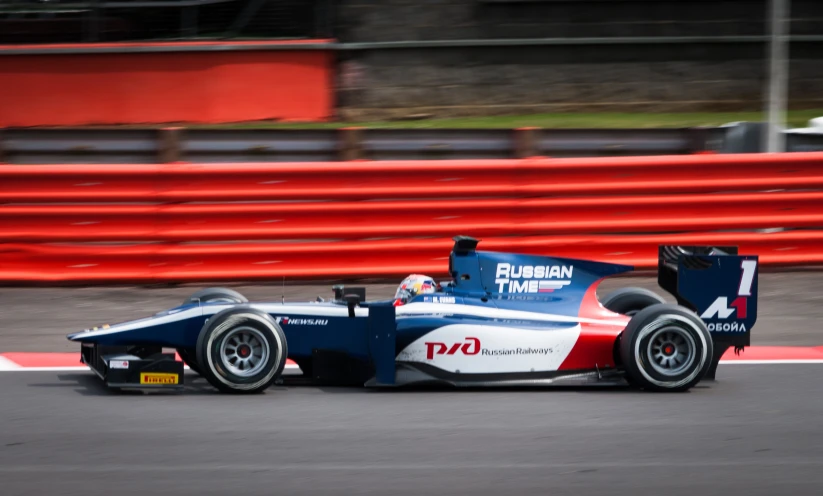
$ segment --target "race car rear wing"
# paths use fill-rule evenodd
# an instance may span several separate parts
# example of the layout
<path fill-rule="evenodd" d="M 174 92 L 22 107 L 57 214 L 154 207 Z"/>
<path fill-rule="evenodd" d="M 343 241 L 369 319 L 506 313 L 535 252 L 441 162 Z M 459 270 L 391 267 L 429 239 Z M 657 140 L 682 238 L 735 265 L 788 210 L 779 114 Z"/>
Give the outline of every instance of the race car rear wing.
<path fill-rule="evenodd" d="M 751 330 L 757 318 L 758 270 L 758 255 L 739 255 L 737 246 L 686 246 L 660 245 L 658 251 L 658 284 L 676 298 L 678 303 L 696 312 L 706 324 L 715 344 L 712 367 L 706 378 L 713 378 L 719 358 L 733 345 L 737 353 L 744 347 L 750 345 Z"/>

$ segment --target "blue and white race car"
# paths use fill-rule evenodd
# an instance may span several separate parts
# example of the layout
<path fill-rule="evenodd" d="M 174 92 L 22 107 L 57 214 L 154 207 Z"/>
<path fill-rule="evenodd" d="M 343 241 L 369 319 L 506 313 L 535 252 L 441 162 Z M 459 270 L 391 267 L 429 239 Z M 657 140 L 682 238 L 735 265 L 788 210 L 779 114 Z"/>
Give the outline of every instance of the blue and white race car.
<path fill-rule="evenodd" d="M 260 393 L 274 383 L 293 380 L 282 373 L 289 358 L 304 372 L 295 382 L 328 385 L 386 387 L 426 384 L 482 386 L 576 384 L 629 385 L 656 391 L 684 391 L 706 378 L 713 378 L 720 356 L 733 345 L 737 350 L 750 344 L 750 334 L 757 315 L 758 257 L 738 254 L 735 247 L 659 246 L 658 283 L 677 298 L 678 304 L 668 304 L 659 295 L 641 288 L 622 288 L 600 300 L 595 292 L 602 278 L 632 270 L 631 266 L 565 258 L 477 251 L 478 240 L 458 235 L 448 260 L 451 280 L 437 285 L 431 278 L 414 275 L 402 283 L 394 299 L 366 301 L 365 289 L 336 286 L 333 300 L 299 303 L 251 302 L 231 289 L 213 288 L 198 291 L 180 305 L 147 318 L 71 333 L 67 339 L 81 344 L 81 359 L 112 388 L 181 388 L 185 363 L 220 391 L 228 393 Z"/>

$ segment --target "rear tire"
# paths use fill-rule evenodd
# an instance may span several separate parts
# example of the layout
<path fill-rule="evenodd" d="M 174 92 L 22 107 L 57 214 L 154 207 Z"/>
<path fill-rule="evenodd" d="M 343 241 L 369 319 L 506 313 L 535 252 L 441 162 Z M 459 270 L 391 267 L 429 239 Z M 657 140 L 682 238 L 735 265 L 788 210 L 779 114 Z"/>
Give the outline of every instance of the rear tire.
<path fill-rule="evenodd" d="M 710 367 L 713 354 L 713 344 L 711 336 L 702 320 L 693 312 L 681 306 L 670 304 L 656 304 L 643 309 L 633 316 L 620 338 L 620 357 L 630 383 L 645 390 L 679 392 L 688 390 L 700 381 L 705 375 Z"/>
<path fill-rule="evenodd" d="M 182 303 L 184 305 L 202 303 L 234 303 L 239 304 L 248 303 L 248 300 L 243 295 L 236 291 L 227 288 L 217 287 L 213 287 L 200 290 L 194 293 Z M 194 372 L 202 376 L 201 368 L 197 362 L 197 352 L 195 348 L 188 349 L 178 348 L 176 351 L 186 365 Z"/>
<path fill-rule="evenodd" d="M 666 302 L 661 296 L 647 289 L 638 287 L 629 287 L 616 290 L 604 297 L 601 303 L 607 309 L 613 312 L 625 315 L 632 316 L 641 310 L 655 304 L 665 304 Z"/>
<path fill-rule="evenodd" d="M 197 343 L 197 361 L 202 371 L 202 375 L 215 387 L 223 393 L 250 394 L 263 392 L 267 388 L 281 375 L 287 360 L 288 350 L 285 335 L 280 327 L 268 313 L 244 306 L 223 310 L 207 321 L 200 333 Z"/>

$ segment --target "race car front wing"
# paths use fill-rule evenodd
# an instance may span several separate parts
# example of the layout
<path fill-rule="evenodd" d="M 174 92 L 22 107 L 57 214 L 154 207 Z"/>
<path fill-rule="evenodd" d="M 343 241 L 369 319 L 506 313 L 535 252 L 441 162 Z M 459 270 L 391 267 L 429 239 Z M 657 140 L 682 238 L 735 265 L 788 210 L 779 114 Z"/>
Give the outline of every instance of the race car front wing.
<path fill-rule="evenodd" d="M 184 382 L 183 378 L 184 368 L 182 361 L 175 361 L 175 353 L 163 353 L 161 348 L 142 348 L 115 346 L 106 346 L 93 343 L 83 343 L 81 350 L 81 362 L 85 364 L 96 374 L 101 378 L 108 387 L 118 389 L 182 389 Z"/>

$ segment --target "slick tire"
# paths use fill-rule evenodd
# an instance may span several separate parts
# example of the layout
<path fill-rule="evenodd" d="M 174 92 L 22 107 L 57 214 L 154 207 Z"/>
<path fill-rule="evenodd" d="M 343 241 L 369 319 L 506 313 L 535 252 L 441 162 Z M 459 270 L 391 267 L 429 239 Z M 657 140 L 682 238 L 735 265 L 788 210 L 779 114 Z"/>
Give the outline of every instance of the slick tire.
<path fill-rule="evenodd" d="M 217 287 L 213 287 L 200 290 L 194 293 L 181 304 L 185 305 L 199 302 L 204 303 L 222 302 L 229 303 L 248 303 L 248 299 L 238 292 L 227 288 Z"/>
<path fill-rule="evenodd" d="M 206 322 L 200 332 L 197 343 L 197 361 L 201 369 L 203 377 L 213 386 L 223 393 L 244 394 L 261 393 L 273 383 L 282 373 L 287 360 L 288 352 L 286 338 L 281 328 L 269 314 L 251 307 L 242 306 L 224 310 L 216 314 Z"/>
<path fill-rule="evenodd" d="M 650 391 L 682 392 L 688 390 L 700 381 L 708 371 L 713 354 L 713 344 L 711 336 L 704 323 L 695 313 L 684 307 L 672 304 L 655 304 L 637 312 L 629 322 L 620 338 L 620 357 L 629 381 L 634 386 Z"/>
<path fill-rule="evenodd" d="M 632 316 L 641 310 L 655 304 L 663 304 L 667 302 L 659 295 L 647 289 L 638 287 L 628 287 L 616 290 L 608 294 L 601 302 L 605 308 L 615 313 Z"/>
<path fill-rule="evenodd" d="M 203 375 L 197 362 L 196 357 L 196 350 L 191 348 L 179 348 L 175 350 L 181 358 L 185 365 L 187 365 L 191 371 L 199 375 Z"/>
<path fill-rule="evenodd" d="M 183 305 L 201 303 L 214 303 L 218 302 L 243 304 L 249 302 L 243 295 L 236 291 L 227 288 L 217 287 L 213 287 L 197 291 L 182 302 Z M 196 349 L 191 348 L 185 349 L 179 347 L 176 351 L 186 365 L 194 372 L 199 375 L 203 375 L 200 367 L 197 361 L 197 354 Z"/>

